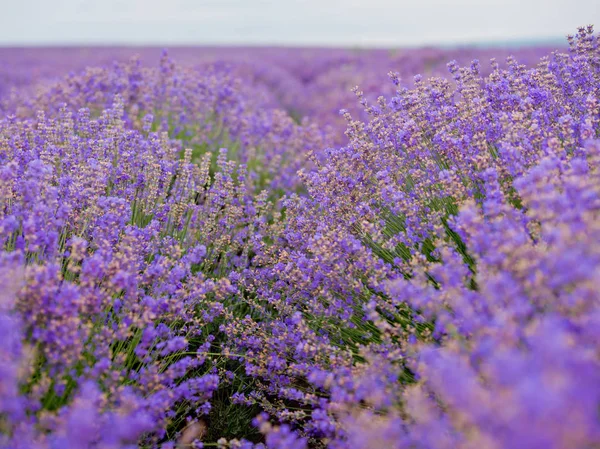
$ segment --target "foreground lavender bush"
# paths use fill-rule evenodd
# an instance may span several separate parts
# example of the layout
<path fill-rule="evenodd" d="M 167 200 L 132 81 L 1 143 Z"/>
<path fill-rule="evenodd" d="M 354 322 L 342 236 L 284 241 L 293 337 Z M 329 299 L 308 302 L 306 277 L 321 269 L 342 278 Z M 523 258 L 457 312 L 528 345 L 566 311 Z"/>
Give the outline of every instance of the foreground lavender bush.
<path fill-rule="evenodd" d="M 366 93 L 356 90 L 367 121 L 349 120 L 345 146 L 330 147 L 341 138 L 307 120 L 299 124 L 277 106 L 313 112 L 321 87 L 339 76 L 329 70 L 338 63 L 360 65 L 342 54 L 314 64 L 325 76 L 298 68 L 304 83 L 313 80 L 314 103 L 284 90 L 301 84 L 287 81 L 280 70 L 263 74 L 253 64 L 177 66 L 164 54 L 158 67 L 145 67 L 137 60 L 82 72 L 3 100 L 4 119 L 0 123 L 0 286 L 0 321 L 4 344 L 0 349 L 0 446 L 9 448 L 244 447 L 421 448 L 594 447 L 600 444 L 599 288 L 600 246 L 600 43 L 589 27 L 570 39 L 569 53 L 552 52 L 533 69 L 509 57 L 505 70 L 493 61 L 485 79 L 477 61 L 465 68 L 449 63 L 451 78 L 415 79 L 409 88 L 392 72 L 392 95 L 370 104 Z"/>
<path fill-rule="evenodd" d="M 495 69 L 485 81 L 478 77 L 478 63 L 464 69 L 448 65 L 456 83 L 455 91 L 446 80 L 432 80 L 427 85 L 417 78 L 415 90 L 400 89 L 396 97 L 367 108 L 372 117 L 368 124 L 350 123 L 350 145 L 331 152 L 327 163 L 306 178 L 315 202 L 313 215 L 337 228 L 332 240 L 359 238 L 374 254 L 362 284 L 371 294 L 355 303 L 378 327 L 377 337 L 361 348 L 364 361 L 350 370 L 314 373 L 313 380 L 332 396 L 325 410 L 342 425 L 328 431 L 334 447 L 593 447 L 599 440 L 598 333 L 595 323 L 598 313 L 598 258 L 595 231 L 599 204 L 598 179 L 600 65 L 598 42 L 589 28 L 572 40 L 570 55 L 555 53 L 531 70 L 510 61 L 508 70 Z M 340 260 L 321 243 L 307 249 L 325 259 Z M 358 298 L 335 286 L 329 292 L 352 303 Z M 341 286 L 350 285 L 366 269 L 363 261 L 349 277 Z"/>

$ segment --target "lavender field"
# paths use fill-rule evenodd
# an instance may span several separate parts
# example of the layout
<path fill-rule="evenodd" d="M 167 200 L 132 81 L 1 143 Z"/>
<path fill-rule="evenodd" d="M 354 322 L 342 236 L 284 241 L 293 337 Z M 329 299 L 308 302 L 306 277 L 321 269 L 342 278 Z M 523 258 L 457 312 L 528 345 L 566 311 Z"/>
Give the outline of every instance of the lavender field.
<path fill-rule="evenodd" d="M 8 449 L 258 448 L 285 449 L 600 449 L 600 37 L 587 26 L 556 48 L 430 48 L 385 50 L 175 47 L 166 52 L 158 48 L 0 48 L 0 447 Z"/>

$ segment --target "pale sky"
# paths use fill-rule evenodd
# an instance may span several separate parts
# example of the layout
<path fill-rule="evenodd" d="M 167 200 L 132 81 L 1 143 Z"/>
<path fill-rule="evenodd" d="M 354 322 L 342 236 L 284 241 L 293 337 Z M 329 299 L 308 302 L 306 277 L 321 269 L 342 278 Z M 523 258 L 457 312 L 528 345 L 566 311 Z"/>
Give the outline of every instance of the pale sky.
<path fill-rule="evenodd" d="M 574 32 L 579 25 L 594 24 L 600 32 L 600 0 L 312 0 L 31 0 L 0 0 L 0 45 L 44 44 L 131 44 L 135 45 L 218 44 L 390 46 L 536 40 L 561 37 Z"/>

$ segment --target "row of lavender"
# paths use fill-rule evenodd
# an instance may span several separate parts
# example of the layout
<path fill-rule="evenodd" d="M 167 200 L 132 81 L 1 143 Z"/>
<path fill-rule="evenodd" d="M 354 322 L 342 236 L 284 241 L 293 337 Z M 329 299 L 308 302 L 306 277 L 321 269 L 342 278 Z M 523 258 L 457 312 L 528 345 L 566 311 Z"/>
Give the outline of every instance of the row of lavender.
<path fill-rule="evenodd" d="M 13 448 L 250 447 L 414 448 L 595 447 L 600 441 L 600 285 L 600 225 L 600 42 L 589 27 L 570 40 L 569 51 L 550 53 L 534 66 L 530 53 L 523 66 L 515 57 L 481 70 L 477 60 L 465 68 L 449 63 L 450 76 L 426 80 L 418 76 L 407 83 L 393 73 L 387 87 L 377 84 L 389 64 L 404 72 L 436 74 L 453 52 L 353 55 L 349 52 L 315 53 L 289 59 L 269 51 L 265 70 L 254 61 L 177 66 L 164 54 L 158 67 L 145 67 L 139 59 L 76 73 L 56 82 L 21 88 L 3 96 L 0 129 L 0 228 L 1 252 L 0 446 Z M 346 100 L 346 84 L 360 78 L 367 92 L 355 91 L 364 114 L 356 122 L 346 110 L 347 131 L 344 140 L 326 109 Z"/>
<path fill-rule="evenodd" d="M 335 143 L 343 143 L 346 121 L 337 112 L 346 107 L 362 119 L 366 119 L 350 90 L 359 84 L 367 97 L 374 100 L 379 95 L 393 96 L 395 90 L 386 77 L 389 71 L 397 71 L 412 86 L 412 78 L 417 72 L 425 76 L 444 76 L 447 72 L 445 65 L 451 59 L 467 65 L 474 57 L 485 61 L 493 57 L 502 63 L 508 55 L 514 55 L 520 62 L 530 66 L 535 65 L 541 56 L 549 53 L 554 48 L 486 49 L 465 48 L 450 50 L 442 50 L 434 48 L 417 49 L 357 51 L 338 49 L 226 48 L 196 48 L 182 47 L 169 50 L 169 55 L 181 65 L 196 67 L 201 70 L 213 64 L 228 65 L 239 78 L 268 90 L 277 106 L 285 110 L 296 119 L 307 115 L 320 124 L 335 127 Z M 156 48 L 44 48 L 23 50 L 16 49 L 0 49 L 0 99 L 12 98 L 12 103 L 18 103 L 25 91 L 32 92 L 42 82 L 48 83 L 64 77 L 66 73 L 79 71 L 88 66 L 111 66 L 115 60 L 126 63 L 133 54 L 137 54 L 142 65 L 151 66 L 159 59 L 161 50 Z M 490 74 L 487 65 L 483 73 Z"/>

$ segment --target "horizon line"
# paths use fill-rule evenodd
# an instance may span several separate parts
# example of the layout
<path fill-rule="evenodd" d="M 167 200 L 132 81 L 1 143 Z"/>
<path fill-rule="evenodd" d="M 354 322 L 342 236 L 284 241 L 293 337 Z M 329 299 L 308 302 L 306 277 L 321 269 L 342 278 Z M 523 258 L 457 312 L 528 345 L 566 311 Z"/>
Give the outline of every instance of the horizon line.
<path fill-rule="evenodd" d="M 372 42 L 355 43 L 301 42 L 266 42 L 260 41 L 252 42 L 244 41 L 219 42 L 151 41 L 146 42 L 130 41 L 99 41 L 77 42 L 70 41 L 10 42 L 0 42 L 0 49 L 23 49 L 46 48 L 66 49 L 75 48 L 192 48 L 252 48 L 327 49 L 403 49 L 436 48 L 486 47 L 494 48 L 503 47 L 531 47 L 562 44 L 566 47 L 567 43 L 566 36 L 549 36 L 545 37 L 520 37 L 499 39 L 489 38 L 457 40 L 449 42 L 397 43 L 399 44 Z"/>

